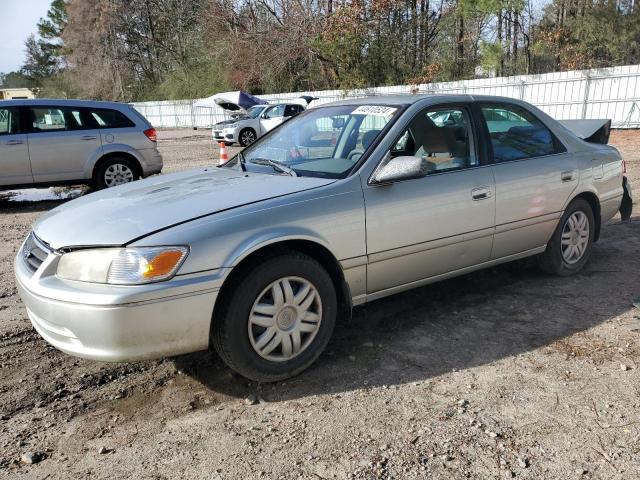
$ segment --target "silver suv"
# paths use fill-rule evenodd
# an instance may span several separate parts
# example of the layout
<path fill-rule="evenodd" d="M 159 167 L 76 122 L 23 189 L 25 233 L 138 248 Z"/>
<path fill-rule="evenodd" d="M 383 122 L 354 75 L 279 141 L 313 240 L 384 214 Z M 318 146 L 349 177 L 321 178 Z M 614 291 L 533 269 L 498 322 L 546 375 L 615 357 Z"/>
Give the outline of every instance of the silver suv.
<path fill-rule="evenodd" d="M 146 119 L 130 105 L 121 103 L 72 100 L 10 100 L 0 102 L 0 188 L 86 183 L 100 189 L 126 183 L 160 172 L 163 165 L 162 158 L 156 146 L 156 131 Z"/>

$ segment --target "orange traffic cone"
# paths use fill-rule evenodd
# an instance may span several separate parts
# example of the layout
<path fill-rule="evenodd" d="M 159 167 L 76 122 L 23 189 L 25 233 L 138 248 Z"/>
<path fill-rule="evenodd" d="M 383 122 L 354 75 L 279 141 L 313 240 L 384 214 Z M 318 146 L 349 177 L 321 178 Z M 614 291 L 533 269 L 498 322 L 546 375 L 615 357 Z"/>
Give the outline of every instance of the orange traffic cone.
<path fill-rule="evenodd" d="M 219 161 L 219 165 L 222 165 L 226 163 L 229 159 L 226 148 L 226 144 L 224 142 L 220 142 L 219 144 L 220 148 Z"/>

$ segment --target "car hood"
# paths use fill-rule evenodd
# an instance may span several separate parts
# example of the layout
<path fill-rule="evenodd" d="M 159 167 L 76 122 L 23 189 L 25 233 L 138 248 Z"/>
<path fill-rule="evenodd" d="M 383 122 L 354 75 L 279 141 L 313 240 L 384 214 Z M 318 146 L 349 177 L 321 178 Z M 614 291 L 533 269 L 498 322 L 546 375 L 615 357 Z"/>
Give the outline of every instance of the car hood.
<path fill-rule="evenodd" d="M 125 245 L 133 240 L 186 221 L 222 211 L 326 185 L 336 181 L 330 179 L 249 173 L 211 167 L 155 177 L 89 194 L 68 202 L 50 211 L 38 219 L 33 228 L 36 235 L 54 249 L 66 247 L 100 245 Z"/>

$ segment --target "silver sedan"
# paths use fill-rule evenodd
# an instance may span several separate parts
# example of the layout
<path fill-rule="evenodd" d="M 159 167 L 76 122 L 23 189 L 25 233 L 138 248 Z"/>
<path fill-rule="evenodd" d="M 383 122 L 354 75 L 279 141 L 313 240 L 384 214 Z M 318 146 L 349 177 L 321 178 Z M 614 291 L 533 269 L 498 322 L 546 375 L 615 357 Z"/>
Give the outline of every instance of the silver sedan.
<path fill-rule="evenodd" d="M 34 327 L 50 344 L 73 355 L 107 361 L 131 361 L 186 353 L 213 347 L 231 368 L 253 380 L 274 381 L 293 376 L 308 367 L 326 347 L 337 319 L 347 317 L 352 307 L 401 291 L 523 257 L 536 256 L 543 270 L 556 275 L 572 275 L 584 268 L 602 228 L 620 209 L 624 219 L 630 215 L 631 191 L 623 173 L 623 162 L 617 150 L 607 145 L 608 123 L 569 124 L 583 139 L 530 104 L 506 98 L 459 96 L 398 96 L 345 101 L 308 110 L 269 133 L 222 166 L 160 176 L 87 195 L 48 212 L 37 221 L 14 261 L 18 288 Z"/>

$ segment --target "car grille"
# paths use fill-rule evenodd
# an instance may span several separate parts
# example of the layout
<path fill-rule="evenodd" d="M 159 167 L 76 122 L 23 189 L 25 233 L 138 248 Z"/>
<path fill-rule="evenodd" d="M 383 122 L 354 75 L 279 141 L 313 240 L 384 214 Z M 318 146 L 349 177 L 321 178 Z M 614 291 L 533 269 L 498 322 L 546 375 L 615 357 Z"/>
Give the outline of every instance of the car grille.
<path fill-rule="evenodd" d="M 51 251 L 51 249 L 48 245 L 37 238 L 32 231 L 26 240 L 21 251 L 21 255 L 27 267 L 34 273 L 46 259 Z"/>

